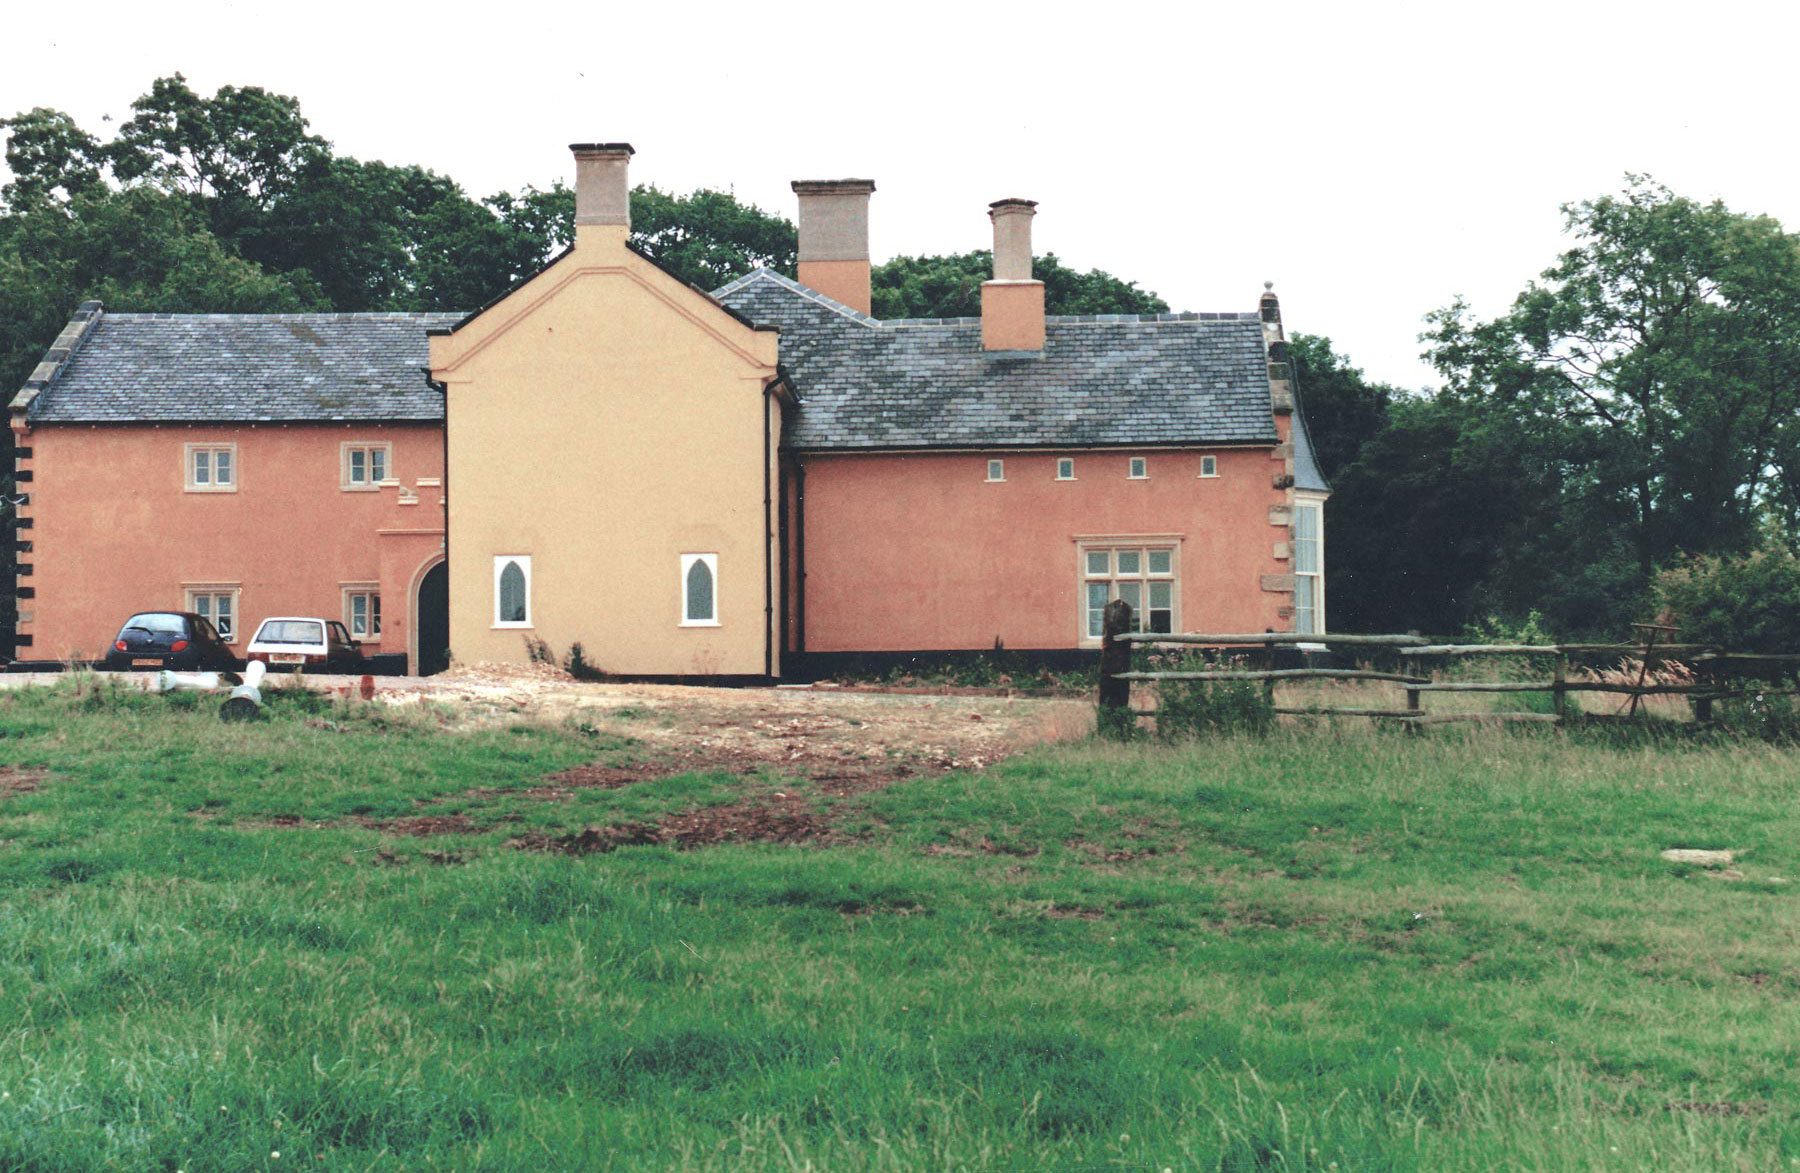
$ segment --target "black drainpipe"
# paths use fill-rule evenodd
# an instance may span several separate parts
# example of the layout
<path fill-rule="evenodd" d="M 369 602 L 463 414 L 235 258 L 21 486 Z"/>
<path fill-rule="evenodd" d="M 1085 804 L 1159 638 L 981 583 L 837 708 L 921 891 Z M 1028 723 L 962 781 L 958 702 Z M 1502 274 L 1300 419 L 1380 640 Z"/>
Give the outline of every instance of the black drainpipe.
<path fill-rule="evenodd" d="M 444 534 L 442 540 L 445 575 L 445 625 L 448 633 L 449 622 L 452 611 L 449 600 L 451 577 L 449 573 L 449 544 L 451 529 L 449 523 L 451 476 L 450 478 L 448 434 L 449 420 L 446 384 L 431 379 L 431 367 L 425 367 L 427 385 L 440 393 L 444 400 L 442 435 L 443 439 L 443 469 L 441 493 L 445 501 L 442 514 Z M 406 603 L 412 629 L 412 644 L 420 649 L 418 660 L 423 659 L 423 648 L 419 630 L 419 617 L 417 611 L 418 596 L 416 592 Z M 420 662 L 410 662 L 409 667 L 415 676 L 422 675 Z"/>
<path fill-rule="evenodd" d="M 763 551 L 764 557 L 765 618 L 764 623 L 765 655 L 765 677 L 774 679 L 774 638 L 773 627 L 774 617 L 772 549 L 774 542 L 771 515 L 771 482 L 770 461 L 772 456 L 770 437 L 771 405 L 775 387 L 779 381 L 779 375 L 765 384 L 764 395 L 763 473 L 764 487 L 763 503 L 765 534 Z"/>
<path fill-rule="evenodd" d="M 796 616 L 795 651 L 798 656 L 804 657 L 806 650 L 806 615 L 805 502 L 805 464 L 797 457 L 794 463 L 795 475 L 795 499 L 794 540 L 796 553 L 794 575 L 795 612 Z"/>

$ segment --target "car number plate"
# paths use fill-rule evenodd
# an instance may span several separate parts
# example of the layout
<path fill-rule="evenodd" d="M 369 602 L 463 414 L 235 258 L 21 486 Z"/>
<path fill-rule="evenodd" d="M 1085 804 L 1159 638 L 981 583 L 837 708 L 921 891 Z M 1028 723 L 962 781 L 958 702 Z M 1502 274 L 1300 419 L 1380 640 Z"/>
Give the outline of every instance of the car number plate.
<path fill-rule="evenodd" d="M 164 664 L 164 659 L 160 657 L 154 658 L 134 658 L 131 662 L 133 666 L 160 666 Z"/>
<path fill-rule="evenodd" d="M 304 663 L 306 657 L 302 654 L 288 653 L 272 653 L 269 660 L 274 663 Z"/>

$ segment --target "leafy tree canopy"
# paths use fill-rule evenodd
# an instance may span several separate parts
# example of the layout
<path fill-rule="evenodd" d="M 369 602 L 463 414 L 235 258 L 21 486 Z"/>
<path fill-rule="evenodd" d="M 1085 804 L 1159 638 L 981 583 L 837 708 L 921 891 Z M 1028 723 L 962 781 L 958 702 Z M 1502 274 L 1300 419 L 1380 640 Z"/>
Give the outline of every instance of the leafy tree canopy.
<path fill-rule="evenodd" d="M 1337 353 L 1328 337 L 1297 333 L 1289 338 L 1288 355 L 1316 456 L 1328 481 L 1333 481 L 1353 462 L 1364 443 L 1378 433 L 1387 422 L 1389 406 L 1406 393 L 1386 384 L 1372 383 L 1346 357 Z"/>
<path fill-rule="evenodd" d="M 993 276 L 993 258 L 987 249 L 961 254 L 921 257 L 897 257 L 874 268 L 871 279 L 874 316 L 881 318 L 930 318 L 979 316 L 981 284 Z M 1054 315 L 1168 312 L 1168 304 L 1155 294 L 1099 270 L 1077 271 L 1064 266 L 1054 253 L 1033 258 L 1033 278 L 1045 282 L 1046 313 Z"/>
<path fill-rule="evenodd" d="M 22 210 L 99 191 L 108 157 L 100 142 L 79 127 L 67 114 L 40 106 L 0 122 L 7 135 L 5 159 L 13 179 L 0 189 L 0 198 L 14 208 Z"/>
<path fill-rule="evenodd" d="M 1655 567 L 1680 552 L 1741 550 L 1754 540 L 1759 518 L 1774 502 L 1793 499 L 1793 484 L 1783 482 L 1796 447 L 1796 416 L 1800 411 L 1800 248 L 1776 221 L 1686 199 L 1643 177 L 1630 176 L 1625 192 L 1565 206 L 1567 230 L 1577 243 L 1519 295 L 1510 311 L 1489 322 L 1476 321 L 1460 301 L 1430 316 L 1429 357 L 1448 380 L 1449 392 L 1509 420 L 1554 423 L 1568 444 L 1572 491 L 1590 506 L 1604 502 L 1619 515 L 1644 585 Z"/>
<path fill-rule="evenodd" d="M 797 255 L 797 230 L 789 220 L 739 202 L 731 194 L 703 189 L 681 197 L 650 186 L 638 186 L 631 194 L 632 239 L 645 253 L 701 289 L 712 290 L 758 267 L 768 267 L 792 275 Z"/>

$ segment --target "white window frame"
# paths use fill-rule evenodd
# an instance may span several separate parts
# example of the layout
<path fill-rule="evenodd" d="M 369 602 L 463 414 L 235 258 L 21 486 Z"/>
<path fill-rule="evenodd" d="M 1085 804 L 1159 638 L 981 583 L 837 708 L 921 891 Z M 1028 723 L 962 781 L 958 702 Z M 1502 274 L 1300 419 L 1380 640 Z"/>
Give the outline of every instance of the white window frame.
<path fill-rule="evenodd" d="M 1056 459 L 1056 470 L 1055 479 L 1066 481 L 1076 479 L 1074 468 L 1074 457 L 1062 457 Z"/>
<path fill-rule="evenodd" d="M 1294 600 L 1294 629 L 1296 634 L 1322 634 L 1326 633 L 1326 597 L 1324 510 L 1325 498 L 1321 495 L 1297 494 L 1294 504 L 1294 539 L 1290 547 L 1290 562 L 1296 585 Z M 1311 570 L 1301 570 L 1308 560 L 1303 550 L 1298 520 L 1303 510 L 1311 514 L 1314 533 Z M 1303 612 L 1300 604 L 1302 579 L 1311 582 L 1310 624 L 1303 629 Z"/>
<path fill-rule="evenodd" d="M 397 483 L 394 473 L 392 442 L 345 441 L 340 446 L 340 488 L 344 491 L 377 491 L 384 485 Z M 363 453 L 364 476 L 359 480 L 352 477 L 353 453 Z M 372 476 L 372 453 L 382 453 L 382 477 Z"/>
<path fill-rule="evenodd" d="M 719 592 L 720 588 L 716 553 L 687 553 L 681 555 L 679 565 L 678 595 L 680 627 L 721 627 L 720 619 Z M 689 619 L 688 576 L 695 563 L 703 563 L 711 576 L 712 591 L 711 617 L 700 619 Z"/>
<path fill-rule="evenodd" d="M 1200 478 L 1214 478 L 1218 477 L 1216 456 L 1208 454 L 1201 456 Z"/>
<path fill-rule="evenodd" d="M 1169 584 L 1169 631 L 1181 632 L 1181 536 L 1160 534 L 1082 537 L 1076 540 L 1077 562 L 1078 646 L 1092 647 L 1101 645 L 1102 635 L 1092 632 L 1090 625 L 1089 584 L 1107 583 L 1107 603 L 1120 598 L 1119 582 L 1140 584 L 1137 591 L 1139 602 L 1134 608 L 1134 631 L 1147 631 L 1149 612 L 1154 609 L 1147 605 L 1151 592 L 1148 584 Z M 1135 573 L 1118 571 L 1117 553 L 1122 552 L 1138 554 L 1138 569 Z M 1150 571 L 1151 551 L 1169 554 L 1169 569 L 1166 573 Z M 1108 555 L 1105 573 L 1090 572 L 1089 555 L 1102 552 Z"/>
<path fill-rule="evenodd" d="M 1128 457 L 1128 479 L 1149 479 L 1147 463 L 1147 457 L 1143 456 Z"/>
<path fill-rule="evenodd" d="M 194 493 L 236 493 L 241 471 L 238 459 L 238 446 L 236 442 L 188 442 L 183 445 L 184 491 Z M 217 456 L 220 452 L 227 454 L 231 479 L 222 482 L 217 479 Z M 204 482 L 196 478 L 196 458 L 203 453 L 207 455 L 208 476 Z"/>
<path fill-rule="evenodd" d="M 241 643 L 242 617 L 240 602 L 242 585 L 234 583 L 183 583 L 184 610 L 202 615 L 218 630 L 222 640 L 228 644 Z M 217 601 L 222 598 L 228 599 L 231 616 L 229 630 L 221 629 L 218 620 Z M 207 602 L 204 610 L 199 601 L 204 598 Z"/>
<path fill-rule="evenodd" d="M 985 480 L 989 483 L 1005 482 L 1004 467 L 1004 460 L 1000 458 L 991 458 L 986 461 L 987 474 Z"/>
<path fill-rule="evenodd" d="M 353 639 L 376 642 L 381 639 L 380 584 L 363 582 L 341 584 L 343 623 Z M 365 611 L 373 622 L 368 625 L 372 630 L 359 631 L 355 621 L 354 600 L 358 597 L 364 597 L 368 600 Z"/>
<path fill-rule="evenodd" d="M 528 629 L 533 627 L 532 580 L 531 556 L 523 554 L 497 555 L 493 560 L 493 629 Z M 507 565 L 517 562 L 524 578 L 525 618 L 521 621 L 506 621 L 501 618 L 501 577 Z"/>

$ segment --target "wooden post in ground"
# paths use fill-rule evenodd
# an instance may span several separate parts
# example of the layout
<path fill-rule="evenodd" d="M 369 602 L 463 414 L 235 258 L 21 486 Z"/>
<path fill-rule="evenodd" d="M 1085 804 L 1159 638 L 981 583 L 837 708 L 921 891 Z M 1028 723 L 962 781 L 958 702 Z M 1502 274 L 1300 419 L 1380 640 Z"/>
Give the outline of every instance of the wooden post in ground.
<path fill-rule="evenodd" d="M 1121 727 L 1129 729 L 1130 681 L 1119 679 L 1120 674 L 1131 671 L 1131 644 L 1116 638 L 1131 631 L 1132 608 L 1122 600 L 1114 600 L 1107 605 L 1103 614 L 1103 639 L 1101 651 L 1098 703 L 1101 710 L 1121 710 L 1117 718 L 1122 723 Z M 1102 728 L 1106 727 L 1106 717 L 1103 711 Z"/>
<path fill-rule="evenodd" d="M 1559 647 L 1553 658 L 1553 704 L 1556 720 L 1560 726 L 1566 719 L 1566 653 Z"/>

